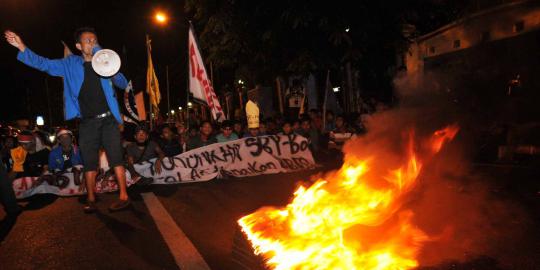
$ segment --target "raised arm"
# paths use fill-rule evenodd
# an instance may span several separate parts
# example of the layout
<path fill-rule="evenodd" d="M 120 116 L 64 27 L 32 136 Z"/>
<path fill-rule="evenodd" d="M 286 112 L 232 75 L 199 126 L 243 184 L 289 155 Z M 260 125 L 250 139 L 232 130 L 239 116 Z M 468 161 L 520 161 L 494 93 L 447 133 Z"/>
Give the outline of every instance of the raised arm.
<path fill-rule="evenodd" d="M 38 55 L 26 47 L 21 38 L 15 33 L 11 31 L 5 31 L 5 37 L 8 43 L 13 46 L 20 50 L 17 56 L 17 59 L 27 65 L 34 68 L 47 73 L 53 76 L 65 76 L 65 59 L 49 59 Z"/>

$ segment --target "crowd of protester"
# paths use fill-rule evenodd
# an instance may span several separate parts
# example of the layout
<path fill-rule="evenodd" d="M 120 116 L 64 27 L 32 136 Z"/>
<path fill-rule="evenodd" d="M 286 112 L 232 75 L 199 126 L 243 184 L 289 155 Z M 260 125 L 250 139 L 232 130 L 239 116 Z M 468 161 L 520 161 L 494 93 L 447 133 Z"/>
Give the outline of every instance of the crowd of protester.
<path fill-rule="evenodd" d="M 324 121 L 322 114 L 319 110 L 314 109 L 295 118 L 281 117 L 274 117 L 261 119 L 257 128 L 248 128 L 245 120 L 226 120 L 220 123 L 209 121 L 195 115 L 191 120 L 188 128 L 184 122 L 178 120 L 160 125 L 151 130 L 143 123 L 134 127 L 130 132 L 124 132 L 124 150 L 125 162 L 131 176 L 143 183 L 152 180 L 143 178 L 135 171 L 134 164 L 155 159 L 162 159 L 180 154 L 187 151 L 217 143 L 226 142 L 242 138 L 269 135 L 299 135 L 308 139 L 310 149 L 316 158 L 333 151 L 338 152 L 343 146 L 344 142 L 355 136 L 363 134 L 366 130 L 361 115 L 336 115 L 331 111 L 327 111 Z M 68 171 L 80 173 L 84 163 L 76 143 L 76 137 L 73 132 L 67 129 L 62 128 L 56 131 L 54 144 L 48 144 L 45 136 L 35 131 L 22 131 L 16 136 L 7 136 L 2 138 L 0 153 L 2 157 L 2 162 L 8 173 L 10 179 L 39 176 L 46 172 L 53 173 L 62 173 Z M 161 172 L 160 162 L 156 162 L 155 171 Z"/>

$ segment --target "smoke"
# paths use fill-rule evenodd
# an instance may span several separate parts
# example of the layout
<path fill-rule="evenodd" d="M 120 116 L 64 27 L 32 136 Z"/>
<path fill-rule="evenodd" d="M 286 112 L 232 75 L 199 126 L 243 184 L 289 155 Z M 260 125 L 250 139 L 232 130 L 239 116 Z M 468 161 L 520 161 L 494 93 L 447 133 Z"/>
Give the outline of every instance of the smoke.
<path fill-rule="evenodd" d="M 473 115 L 457 101 L 452 90 L 445 88 L 442 82 L 447 79 L 439 75 L 428 75 L 421 78 L 396 78 L 395 85 L 401 103 L 393 109 L 378 112 L 368 118 L 366 125 L 368 131 L 366 135 L 348 142 L 344 149 L 345 154 L 361 158 L 370 158 L 377 156 L 376 162 L 385 162 L 389 167 L 403 163 L 408 135 L 413 129 L 416 138 L 425 138 L 437 130 L 451 124 L 457 123 L 460 127 L 460 131 L 455 139 L 449 143 L 435 156 L 423 159 L 423 165 L 418 185 L 408 196 L 402 210 L 411 209 L 414 213 L 414 223 L 431 237 L 422 249 L 419 259 L 422 267 L 432 267 L 450 265 L 456 269 L 462 269 L 455 266 L 461 264 L 464 269 L 476 268 L 466 264 L 472 262 L 485 265 L 476 269 L 532 269 L 535 262 L 531 262 L 535 249 L 530 249 L 528 236 L 534 227 L 527 213 L 518 203 L 498 195 L 496 191 L 500 189 L 500 183 L 509 180 L 500 175 L 493 176 L 484 172 L 493 172 L 496 168 L 481 169 L 471 165 L 475 147 L 474 128 L 480 120 Z M 420 139 L 416 150 L 422 153 L 422 139 Z"/>

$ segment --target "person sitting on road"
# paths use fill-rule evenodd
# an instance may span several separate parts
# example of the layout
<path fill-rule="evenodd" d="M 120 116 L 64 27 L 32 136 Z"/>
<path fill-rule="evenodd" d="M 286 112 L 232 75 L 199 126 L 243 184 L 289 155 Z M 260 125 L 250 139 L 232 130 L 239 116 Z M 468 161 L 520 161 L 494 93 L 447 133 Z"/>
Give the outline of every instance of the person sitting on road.
<path fill-rule="evenodd" d="M 348 127 L 348 125 L 345 121 L 344 117 L 340 115 L 336 117 L 335 122 L 335 129 L 333 130 L 329 133 L 329 137 L 328 148 L 341 150 L 345 142 L 354 136 L 354 131 Z"/>
<path fill-rule="evenodd" d="M 276 122 L 273 118 L 269 118 L 265 120 L 266 126 L 266 135 L 276 135 L 278 132 L 277 125 L 276 127 Z"/>
<path fill-rule="evenodd" d="M 251 127 L 253 128 L 248 128 L 247 132 L 244 134 L 243 138 L 247 138 L 254 137 L 262 136 L 262 134 L 260 132 L 260 128 L 258 127 Z"/>
<path fill-rule="evenodd" d="M 261 121 L 259 124 L 259 131 L 258 136 L 261 136 L 268 135 L 268 129 L 267 122 L 265 121 Z"/>
<path fill-rule="evenodd" d="M 50 151 L 41 144 L 37 146 L 37 139 L 31 131 L 23 131 L 18 136 L 19 146 L 11 150 L 11 157 L 14 163 L 10 174 L 10 178 L 13 179 L 21 177 L 37 177 L 48 171 L 48 157 Z"/>
<path fill-rule="evenodd" d="M 9 179 L 7 172 L 4 165 L 0 163 L 0 204 L 3 205 L 6 215 L 2 221 L 14 220 L 22 211 L 21 207 L 17 203 L 16 195 L 15 195 L 11 179 Z M 0 153 L 0 159 L 4 159 L 1 151 Z M 3 240 L 0 238 L 0 242 Z"/>
<path fill-rule="evenodd" d="M 234 121 L 233 130 L 234 132 L 238 138 L 242 138 L 244 132 L 243 131 L 243 125 L 241 121 L 236 120 Z"/>
<path fill-rule="evenodd" d="M 291 135 L 296 133 L 293 130 L 293 122 L 289 120 L 285 120 L 283 123 L 282 127 L 282 131 L 276 134 L 279 135 Z"/>
<path fill-rule="evenodd" d="M 181 140 L 179 136 L 177 136 L 169 126 L 165 126 L 161 129 L 161 133 L 160 138 L 158 142 L 160 147 L 163 151 L 166 157 L 173 157 L 183 152 Z"/>
<path fill-rule="evenodd" d="M 233 131 L 233 122 L 229 120 L 226 120 L 222 122 L 221 127 L 221 133 L 216 136 L 216 139 L 218 143 L 231 141 L 239 139 L 238 138 L 238 137 Z"/>
<path fill-rule="evenodd" d="M 151 183 L 154 179 L 148 178 L 141 179 L 140 173 L 137 173 L 133 165 L 139 163 L 146 161 L 150 161 L 151 159 L 158 158 L 155 162 L 155 166 L 154 167 L 157 174 L 161 174 L 161 169 L 162 161 L 165 157 L 165 154 L 156 142 L 149 140 L 149 131 L 145 126 L 141 125 L 142 126 L 138 126 L 135 132 L 135 142 L 131 143 L 126 149 L 128 169 L 133 180 L 135 181 L 139 181 L 139 184 L 147 184 Z"/>
<path fill-rule="evenodd" d="M 2 157 L 2 162 L 5 167 L 6 172 L 12 171 L 11 170 L 13 165 L 13 161 L 10 154 L 11 150 L 17 147 L 18 145 L 17 139 L 13 136 L 7 136 L 4 141 L 1 149 L 0 154 Z"/>
<path fill-rule="evenodd" d="M 308 139 L 309 143 L 309 147 L 311 151 L 316 152 L 319 150 L 319 136 L 318 131 L 311 127 L 311 121 L 309 117 L 303 117 L 300 124 L 300 129 L 296 132 L 300 135 Z"/>
<path fill-rule="evenodd" d="M 199 134 L 195 136 L 190 138 L 187 144 L 187 151 L 191 150 L 209 145 L 210 145 L 217 142 L 216 138 L 212 136 L 212 133 L 213 129 L 211 123 L 208 121 L 203 121 L 199 129 Z"/>
<path fill-rule="evenodd" d="M 61 128 L 57 131 L 56 138 L 60 144 L 53 148 L 49 155 L 48 162 L 50 171 L 55 173 L 59 172 L 63 172 L 71 168 L 75 169 L 80 171 L 83 166 L 79 148 L 73 143 L 73 134 L 70 130 Z"/>

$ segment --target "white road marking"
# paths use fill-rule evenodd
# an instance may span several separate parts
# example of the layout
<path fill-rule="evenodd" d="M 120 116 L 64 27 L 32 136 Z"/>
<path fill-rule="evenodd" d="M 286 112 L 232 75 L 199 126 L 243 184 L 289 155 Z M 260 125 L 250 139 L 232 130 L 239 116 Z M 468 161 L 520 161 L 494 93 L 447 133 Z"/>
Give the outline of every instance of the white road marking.
<path fill-rule="evenodd" d="M 141 194 L 147 207 L 168 247 L 176 262 L 176 263 L 181 270 L 210 270 L 210 268 L 192 243 L 176 223 L 158 199 L 152 192 Z"/>

